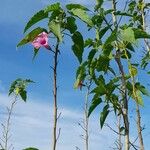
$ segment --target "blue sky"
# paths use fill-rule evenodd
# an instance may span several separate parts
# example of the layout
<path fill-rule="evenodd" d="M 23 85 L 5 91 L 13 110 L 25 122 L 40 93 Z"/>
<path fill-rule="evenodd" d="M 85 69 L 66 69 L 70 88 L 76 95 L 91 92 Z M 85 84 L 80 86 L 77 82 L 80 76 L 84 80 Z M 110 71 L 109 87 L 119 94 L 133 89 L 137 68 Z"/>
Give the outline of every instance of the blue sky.
<path fill-rule="evenodd" d="M 33 14 L 50 2 L 54 2 L 55 1 L 39 0 L 14 0 L 16 1 L 6 0 L 0 5 L 0 31 L 1 35 L 0 40 L 0 65 L 1 63 L 0 72 L 0 107 L 2 111 L 5 111 L 5 106 L 8 106 L 11 98 L 7 98 L 7 92 L 11 82 L 18 77 L 29 78 L 37 82 L 29 87 L 29 98 L 27 103 L 20 102 L 16 105 L 15 114 L 12 121 L 12 140 L 16 150 L 20 150 L 29 146 L 34 146 L 42 150 L 47 150 L 49 149 L 51 133 L 52 119 L 52 82 L 50 66 L 53 58 L 51 54 L 46 49 L 41 49 L 37 58 L 32 63 L 33 49 L 30 44 L 16 50 L 16 46 L 18 42 L 23 36 L 23 30 L 26 23 Z M 58 150 L 64 149 L 65 150 L 74 150 L 76 145 L 83 149 L 83 142 L 79 136 L 83 132 L 78 125 L 77 125 L 82 116 L 82 104 L 84 97 L 84 92 L 74 90 L 73 85 L 75 77 L 75 69 L 78 65 L 76 58 L 72 55 L 70 41 L 68 41 L 61 45 L 61 54 L 59 57 L 58 80 L 59 78 L 59 110 L 62 114 L 59 125 L 62 129 L 62 134 L 59 141 Z M 99 127 L 99 113 L 96 113 L 91 119 L 91 127 L 90 131 L 91 143 L 91 150 L 101 149 L 104 150 L 108 150 L 113 143 L 116 136 L 107 129 L 106 127 L 102 132 Z M 147 127 L 150 125 L 149 120 L 149 115 L 148 102 L 146 102 L 145 109 L 141 111 L 144 116 L 143 121 Z M 89 6 L 93 4 L 94 0 L 89 2 L 85 0 L 80 1 L 76 0 L 62 1 L 59 2 L 78 2 L 83 3 Z M 144 135 L 148 135 L 145 141 L 146 146 L 149 147 L 148 140 L 150 137 L 150 129 L 146 128 Z M 114 117 L 110 116 L 109 122 L 113 124 L 115 119 Z M 0 115 L 0 122 L 5 119 L 6 115 Z M 132 136 L 131 139 L 135 139 Z"/>

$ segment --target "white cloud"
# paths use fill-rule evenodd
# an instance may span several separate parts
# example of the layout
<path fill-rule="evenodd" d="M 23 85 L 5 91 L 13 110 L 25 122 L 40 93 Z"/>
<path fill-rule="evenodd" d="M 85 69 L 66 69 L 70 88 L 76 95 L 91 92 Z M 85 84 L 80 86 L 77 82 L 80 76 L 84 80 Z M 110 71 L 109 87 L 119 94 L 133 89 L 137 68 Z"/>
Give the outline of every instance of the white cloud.
<path fill-rule="evenodd" d="M 19 101 L 18 102 L 15 108 L 15 112 L 13 116 L 12 117 L 12 129 L 11 127 L 12 134 L 12 138 L 11 138 L 14 145 L 15 149 L 20 150 L 26 147 L 33 146 L 38 148 L 41 150 L 49 150 L 50 145 L 52 138 L 51 139 L 52 131 L 52 107 L 48 105 L 50 104 L 45 103 L 41 103 L 43 102 L 38 100 L 37 101 L 29 99 L 27 103 L 26 103 Z M 64 108 L 59 111 L 63 113 L 59 121 L 59 127 L 61 127 L 61 134 L 60 138 L 58 142 L 58 150 L 70 150 L 75 149 L 76 146 L 81 147 L 79 148 L 83 149 L 83 142 L 79 135 L 81 135 L 83 131 L 81 129 L 78 125 L 78 123 L 81 118 L 83 114 L 80 110 L 74 110 L 70 108 Z M 113 140 L 115 137 L 109 130 L 104 128 L 103 132 L 100 130 L 99 125 L 98 116 L 93 117 L 95 118 L 91 118 L 90 124 L 91 128 L 90 131 L 90 150 L 101 149 L 105 150 L 109 149 L 109 146 L 113 144 Z M 8 96 L 3 94 L 0 97 L 1 104 L 1 108 L 5 108 L 5 106 L 8 106 L 10 102 L 10 98 L 6 97 Z M 0 118 L 2 119 L 3 118 L 7 115 L 3 113 Z M 0 120 L 1 123 L 4 120 Z M 108 135 L 107 137 L 108 133 L 109 131 L 109 137 Z"/>

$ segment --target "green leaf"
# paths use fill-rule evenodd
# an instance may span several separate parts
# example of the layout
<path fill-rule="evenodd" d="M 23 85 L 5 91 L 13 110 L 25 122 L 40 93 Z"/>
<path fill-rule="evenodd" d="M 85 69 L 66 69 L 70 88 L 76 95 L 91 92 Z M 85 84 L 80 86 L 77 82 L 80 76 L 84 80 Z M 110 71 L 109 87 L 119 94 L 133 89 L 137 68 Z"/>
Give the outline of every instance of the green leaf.
<path fill-rule="evenodd" d="M 80 9 L 76 8 L 78 9 L 73 9 L 72 8 L 71 13 L 73 13 L 73 15 L 77 16 L 77 17 L 87 24 L 92 27 L 93 25 L 93 23 L 91 19 L 88 14 L 87 14 L 85 10 L 81 9 Z"/>
<path fill-rule="evenodd" d="M 72 49 L 75 55 L 78 59 L 81 64 L 82 60 L 82 57 L 84 49 L 84 41 L 82 36 L 80 32 L 77 31 L 73 34 L 72 39 L 74 43 L 74 46 L 73 44 Z"/>
<path fill-rule="evenodd" d="M 134 52 L 135 51 L 134 48 L 131 43 L 127 42 L 129 43 L 125 43 L 127 49 L 133 51 Z"/>
<path fill-rule="evenodd" d="M 48 13 L 46 12 L 43 11 L 45 10 L 41 10 L 35 14 L 29 21 L 26 25 L 25 30 L 24 28 L 24 33 L 32 26 L 43 19 L 48 18 Z"/>
<path fill-rule="evenodd" d="M 88 58 L 89 62 L 91 63 L 91 62 L 95 55 L 97 51 L 96 49 L 92 49 L 89 53 Z"/>
<path fill-rule="evenodd" d="M 115 29 L 111 34 L 106 40 L 103 46 L 103 51 L 106 56 L 109 56 L 113 48 L 112 43 L 113 42 L 116 40 L 117 40 L 117 32 Z"/>
<path fill-rule="evenodd" d="M 138 82 L 135 84 L 136 89 L 138 89 L 143 95 L 150 96 L 150 92 L 142 85 Z"/>
<path fill-rule="evenodd" d="M 95 88 L 91 91 L 91 93 L 100 94 L 98 95 L 102 96 L 106 94 L 106 89 L 104 85 L 99 85 L 99 86 Z"/>
<path fill-rule="evenodd" d="M 9 90 L 9 94 L 10 96 L 13 92 L 16 96 L 19 95 L 20 95 L 22 99 L 22 100 L 26 101 L 27 97 L 27 95 L 26 88 L 29 83 L 34 83 L 32 80 L 28 79 L 22 80 L 24 79 L 19 78 L 14 81 L 12 83 Z"/>
<path fill-rule="evenodd" d="M 133 15 L 129 13 L 125 12 L 117 11 L 113 14 L 123 16 L 133 17 Z"/>
<path fill-rule="evenodd" d="M 88 47 L 86 46 L 91 47 L 93 44 L 93 40 L 89 38 L 87 39 L 86 39 L 84 43 L 84 47 Z"/>
<path fill-rule="evenodd" d="M 39 34 L 43 32 L 47 32 L 47 30 L 43 28 L 37 27 L 39 28 L 37 28 L 33 30 L 24 37 L 26 38 L 24 38 L 18 43 L 17 47 L 22 46 L 30 42 L 34 41 L 34 40 Z"/>
<path fill-rule="evenodd" d="M 34 48 L 34 55 L 32 59 L 33 61 L 37 55 L 39 51 L 39 49 Z"/>
<path fill-rule="evenodd" d="M 99 32 L 99 39 L 101 39 L 104 35 L 111 27 L 113 25 L 109 25 L 105 27 Z"/>
<path fill-rule="evenodd" d="M 71 17 L 67 17 L 67 22 L 66 27 L 70 32 L 72 35 L 77 29 L 77 25 L 75 23 L 75 18 L 70 16 Z"/>
<path fill-rule="evenodd" d="M 109 105 L 106 105 L 103 109 L 103 110 L 100 115 L 100 124 L 102 129 L 103 127 L 103 126 L 107 117 L 109 113 L 109 109 L 108 111 L 109 107 Z"/>
<path fill-rule="evenodd" d="M 46 12 L 57 11 L 61 9 L 60 4 L 61 3 L 57 3 L 49 5 L 43 10 Z"/>
<path fill-rule="evenodd" d="M 103 5 L 104 0 L 96 0 L 96 2 L 95 11 L 97 11 L 100 7 L 101 9 L 102 3 Z"/>
<path fill-rule="evenodd" d="M 134 77 L 138 74 L 137 68 L 133 66 L 132 65 L 129 69 L 131 75 Z"/>
<path fill-rule="evenodd" d="M 150 53 L 148 51 L 142 59 L 141 66 L 144 70 L 146 68 L 150 61 Z"/>
<path fill-rule="evenodd" d="M 101 28 L 101 26 L 104 20 L 104 16 L 103 16 L 100 14 L 96 15 L 95 14 L 92 18 L 92 20 L 93 24 L 97 26 L 99 28 Z"/>
<path fill-rule="evenodd" d="M 102 101 L 102 99 L 98 97 L 97 96 L 96 94 L 92 100 L 92 102 L 89 108 L 88 113 L 88 118 L 90 116 L 93 111 L 94 109 L 95 111 L 95 109 Z"/>
<path fill-rule="evenodd" d="M 100 55 L 97 61 L 97 63 L 96 68 L 98 72 L 102 71 L 107 72 L 109 68 L 109 64 L 110 60 L 109 57 L 108 57 L 104 55 Z"/>
<path fill-rule="evenodd" d="M 75 82 L 74 85 L 74 89 L 78 89 L 79 85 L 79 83 L 82 81 L 78 78 Z"/>
<path fill-rule="evenodd" d="M 22 99 L 22 100 L 26 102 L 27 96 L 27 92 L 24 90 L 20 90 L 20 92 L 19 93 Z"/>
<path fill-rule="evenodd" d="M 53 20 L 54 21 L 49 22 L 49 28 L 51 31 L 51 33 L 52 31 L 54 35 L 58 38 L 61 43 L 62 41 L 62 36 L 61 31 L 61 27 L 60 23 Z"/>
<path fill-rule="evenodd" d="M 142 93 L 138 90 L 136 90 L 137 99 L 137 103 L 142 106 L 144 106 L 144 104 L 141 94 Z M 136 99 L 135 98 L 135 100 L 136 100 Z"/>
<path fill-rule="evenodd" d="M 39 150 L 39 149 L 31 147 L 27 148 L 22 150 Z"/>
<path fill-rule="evenodd" d="M 121 39 L 126 42 L 133 43 L 135 43 L 135 37 L 133 29 L 130 27 L 121 31 Z"/>
<path fill-rule="evenodd" d="M 140 29 L 134 28 L 133 29 L 135 37 L 135 39 L 146 38 L 150 39 L 148 38 L 150 38 L 150 34 L 149 34 L 146 32 Z"/>
<path fill-rule="evenodd" d="M 84 80 L 85 76 L 86 76 L 86 72 L 85 68 L 87 64 L 87 62 L 82 63 L 77 69 L 76 74 L 76 79 L 79 78 L 81 79 L 79 80 Z"/>
<path fill-rule="evenodd" d="M 66 7 L 68 10 L 77 9 L 81 9 L 87 11 L 89 11 L 89 9 L 84 6 L 83 6 L 79 4 L 67 4 Z"/>

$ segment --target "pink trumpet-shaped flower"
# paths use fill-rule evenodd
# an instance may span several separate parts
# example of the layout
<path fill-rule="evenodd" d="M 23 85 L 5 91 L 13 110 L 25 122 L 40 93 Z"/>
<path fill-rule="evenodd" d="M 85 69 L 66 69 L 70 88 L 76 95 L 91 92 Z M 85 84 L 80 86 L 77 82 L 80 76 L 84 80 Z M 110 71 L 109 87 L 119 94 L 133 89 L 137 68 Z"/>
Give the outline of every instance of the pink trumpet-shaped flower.
<path fill-rule="evenodd" d="M 32 44 L 34 47 L 34 48 L 38 49 L 43 46 L 44 48 L 45 46 L 45 48 L 50 50 L 51 49 L 49 45 L 48 44 L 48 34 L 45 32 L 40 33 L 37 37 L 36 37 L 32 43 Z"/>

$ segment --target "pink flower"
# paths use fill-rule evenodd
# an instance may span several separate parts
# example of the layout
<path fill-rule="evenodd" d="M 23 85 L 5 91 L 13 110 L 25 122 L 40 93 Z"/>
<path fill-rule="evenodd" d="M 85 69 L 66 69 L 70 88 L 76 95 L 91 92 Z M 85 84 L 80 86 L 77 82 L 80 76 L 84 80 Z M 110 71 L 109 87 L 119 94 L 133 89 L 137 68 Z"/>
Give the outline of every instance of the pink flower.
<path fill-rule="evenodd" d="M 45 32 L 40 33 L 37 37 L 36 37 L 32 43 L 32 44 L 34 47 L 34 48 L 38 49 L 43 46 L 44 48 L 45 46 L 45 48 L 50 50 L 51 49 L 49 45 L 48 44 L 48 34 Z"/>

